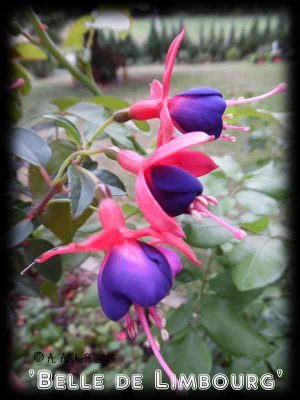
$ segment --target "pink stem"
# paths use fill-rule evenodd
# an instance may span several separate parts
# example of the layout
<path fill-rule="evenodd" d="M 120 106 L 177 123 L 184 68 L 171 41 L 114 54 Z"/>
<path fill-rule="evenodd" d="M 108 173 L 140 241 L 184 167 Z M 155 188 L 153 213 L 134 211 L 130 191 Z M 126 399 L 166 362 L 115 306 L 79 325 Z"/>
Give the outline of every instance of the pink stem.
<path fill-rule="evenodd" d="M 286 90 L 287 84 L 285 83 L 279 83 L 275 88 L 268 92 L 262 95 L 244 99 L 237 99 L 227 100 L 226 102 L 227 106 L 232 106 L 245 104 L 261 100 L 268 98 L 278 93 L 284 92 Z"/>
<path fill-rule="evenodd" d="M 165 361 L 160 353 L 158 348 L 153 337 L 146 318 L 143 308 L 136 304 L 134 304 L 134 307 L 142 325 L 153 352 L 156 358 L 167 375 L 169 378 L 171 382 L 173 377 L 175 375 L 169 367 Z M 176 378 L 176 386 L 178 386 L 178 381 Z"/>
<path fill-rule="evenodd" d="M 43 177 L 43 178 L 48 185 L 50 186 L 52 183 L 52 181 L 47 171 L 44 167 L 40 167 L 40 172 Z"/>
<path fill-rule="evenodd" d="M 195 208 L 199 211 L 205 214 L 212 219 L 228 230 L 232 232 L 237 239 L 242 240 L 246 237 L 246 232 L 240 229 L 238 229 L 229 224 L 219 217 L 212 213 L 198 202 L 194 202 Z"/>

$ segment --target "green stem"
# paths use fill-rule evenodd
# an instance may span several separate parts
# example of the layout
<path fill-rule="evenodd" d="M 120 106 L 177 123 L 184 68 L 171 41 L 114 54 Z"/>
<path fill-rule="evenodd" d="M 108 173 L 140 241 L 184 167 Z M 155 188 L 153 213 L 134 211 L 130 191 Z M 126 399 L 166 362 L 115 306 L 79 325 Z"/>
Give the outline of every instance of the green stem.
<path fill-rule="evenodd" d="M 86 145 L 86 148 L 89 149 L 93 142 L 99 134 L 100 133 L 108 126 L 113 122 L 114 122 L 114 120 L 113 116 L 108 119 L 100 126 L 89 140 Z"/>
<path fill-rule="evenodd" d="M 82 83 L 93 95 L 97 96 L 101 96 L 102 92 L 99 87 L 86 76 L 76 67 L 74 66 L 68 61 L 48 35 L 41 27 L 41 23 L 38 17 L 31 8 L 26 10 L 26 14 L 40 40 L 40 44 L 64 67 L 71 73 L 73 77 Z"/>
<path fill-rule="evenodd" d="M 89 150 L 83 150 L 77 151 L 73 153 L 65 159 L 58 171 L 58 172 L 55 178 L 53 179 L 52 184 L 53 186 L 58 184 L 61 180 L 61 178 L 65 170 L 72 160 L 78 156 L 85 156 L 89 155 L 98 154 L 107 151 L 107 147 L 103 147 L 99 149 Z"/>

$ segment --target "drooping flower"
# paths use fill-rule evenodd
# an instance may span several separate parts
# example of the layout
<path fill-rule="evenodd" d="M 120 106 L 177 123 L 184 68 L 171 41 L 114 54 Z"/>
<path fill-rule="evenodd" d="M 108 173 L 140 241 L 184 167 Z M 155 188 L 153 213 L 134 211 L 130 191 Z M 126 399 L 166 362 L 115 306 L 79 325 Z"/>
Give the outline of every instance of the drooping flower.
<path fill-rule="evenodd" d="M 129 336 L 133 338 L 137 332 L 137 326 L 130 313 L 132 304 L 143 327 L 155 355 L 167 374 L 171 378 L 172 372 L 163 359 L 149 329 L 144 309 L 148 309 L 151 320 L 158 326 L 164 340 L 168 340 L 168 334 L 165 328 L 165 320 L 156 306 L 170 291 L 175 276 L 182 268 L 179 256 L 172 250 L 160 244 L 165 243 L 171 245 L 183 252 L 191 261 L 198 265 L 200 264 L 192 250 L 182 239 L 169 232 L 165 233 L 156 230 L 151 227 L 147 227 L 136 230 L 130 230 L 126 227 L 124 217 L 120 208 L 113 200 L 106 198 L 101 203 L 99 209 L 99 216 L 103 229 L 85 241 L 78 243 L 73 243 L 52 249 L 42 254 L 35 262 L 42 263 L 56 255 L 81 252 L 91 252 L 107 250 L 98 275 L 98 284 L 99 300 L 103 310 L 107 317 L 114 321 L 124 318 L 126 323 Z M 148 243 L 137 240 L 146 236 L 152 236 L 152 241 Z M 32 264 L 23 271 L 24 273 Z"/>
<path fill-rule="evenodd" d="M 208 87 L 198 87 L 184 91 L 172 97 L 169 97 L 170 83 L 172 72 L 179 47 L 185 35 L 186 31 L 184 24 L 182 31 L 173 41 L 170 46 L 167 54 L 162 84 L 157 80 L 152 80 L 149 100 L 139 101 L 134 104 L 127 110 L 121 110 L 115 113 L 114 117 L 117 122 L 124 122 L 130 119 L 145 120 L 156 118 L 160 118 L 160 127 L 157 140 L 158 147 L 174 138 L 174 132 L 175 128 L 184 134 L 190 132 L 201 131 L 213 136 L 216 140 L 218 138 L 229 141 L 235 141 L 235 138 L 225 134 L 221 136 L 222 130 L 231 129 L 245 132 L 249 130 L 249 127 L 234 126 L 222 120 L 231 119 L 232 115 L 223 115 L 228 106 L 244 104 L 264 99 L 272 96 L 277 93 L 285 91 L 287 84 L 281 83 L 272 90 L 262 95 L 247 99 L 241 98 L 234 100 L 225 100 L 221 92 L 215 89 Z"/>
<path fill-rule="evenodd" d="M 189 147 L 202 144 L 211 141 L 213 137 L 202 132 L 192 132 L 182 136 L 179 136 L 155 150 L 149 157 L 145 158 L 130 150 L 120 150 L 117 157 L 117 161 L 125 169 L 137 175 L 135 187 L 136 200 L 145 217 L 152 226 L 161 232 L 171 231 L 182 237 L 186 236 L 180 225 L 174 217 L 185 213 L 189 213 L 198 220 L 205 216 L 213 219 L 233 233 L 235 237 L 241 240 L 246 236 L 245 232 L 230 225 L 207 209 L 208 204 L 217 205 L 217 201 L 214 197 L 203 194 L 204 189 L 202 184 L 197 178 L 209 173 L 218 167 L 210 157 L 199 151 L 186 149 Z"/>

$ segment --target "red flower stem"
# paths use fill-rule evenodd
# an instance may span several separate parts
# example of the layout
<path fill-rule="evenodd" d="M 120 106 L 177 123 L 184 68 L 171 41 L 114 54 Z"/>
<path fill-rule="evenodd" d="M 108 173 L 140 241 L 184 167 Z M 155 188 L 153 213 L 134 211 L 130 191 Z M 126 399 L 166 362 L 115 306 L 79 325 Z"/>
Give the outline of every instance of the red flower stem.
<path fill-rule="evenodd" d="M 40 214 L 41 214 L 46 207 L 48 203 L 54 195 L 60 192 L 62 188 L 62 184 L 60 183 L 56 185 L 51 187 L 47 194 L 44 197 L 27 215 L 25 219 L 30 220 L 34 219 L 35 218 Z"/>

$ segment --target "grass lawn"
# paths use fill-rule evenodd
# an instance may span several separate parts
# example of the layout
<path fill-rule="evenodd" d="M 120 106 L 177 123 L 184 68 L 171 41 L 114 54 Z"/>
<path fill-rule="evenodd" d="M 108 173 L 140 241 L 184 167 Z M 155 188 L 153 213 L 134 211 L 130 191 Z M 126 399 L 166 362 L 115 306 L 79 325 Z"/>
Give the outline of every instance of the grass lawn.
<path fill-rule="evenodd" d="M 257 65 L 246 62 L 224 62 L 219 63 L 192 65 L 181 64 L 175 66 L 171 87 L 171 95 L 190 88 L 200 86 L 209 86 L 220 90 L 226 98 L 257 95 L 269 90 L 278 83 L 287 80 L 287 64 L 267 64 Z M 74 86 L 68 72 L 64 74 L 33 81 L 33 90 L 24 100 L 24 117 L 20 124 L 25 123 L 31 118 L 47 112 L 47 103 L 58 97 L 65 96 L 76 96 L 84 98 L 90 97 L 89 93 L 85 88 Z M 121 80 L 117 83 L 103 86 L 103 92 L 132 102 L 149 97 L 149 84 L 154 78 L 161 79 L 163 71 L 163 65 L 154 64 L 145 66 L 133 66 L 128 68 L 129 78 L 127 82 Z M 244 146 L 248 133 L 237 132 L 238 140 L 235 144 L 218 141 L 207 145 L 212 154 L 218 155 L 225 154 L 232 154 L 243 162 L 248 162 L 247 157 L 239 152 Z M 277 112 L 286 111 L 286 96 L 281 94 L 259 103 L 258 107 L 271 110 Z M 143 138 L 143 142 L 146 146 L 150 146 L 154 135 L 151 138 Z M 158 126 L 158 121 L 150 121 L 154 134 Z M 248 155 L 253 158 L 253 153 Z"/>

